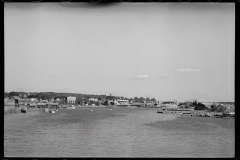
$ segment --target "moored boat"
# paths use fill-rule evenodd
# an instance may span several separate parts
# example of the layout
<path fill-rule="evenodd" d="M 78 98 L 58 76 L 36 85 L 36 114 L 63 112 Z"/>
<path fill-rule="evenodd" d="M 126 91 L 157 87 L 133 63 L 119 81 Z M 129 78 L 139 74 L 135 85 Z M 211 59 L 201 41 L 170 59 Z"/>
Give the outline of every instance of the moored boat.
<path fill-rule="evenodd" d="M 21 109 L 23 108 L 20 109 L 21 113 L 27 113 L 27 110 L 25 109 Z"/>
<path fill-rule="evenodd" d="M 224 116 L 221 118 L 226 119 L 234 119 L 235 117 Z"/>
<path fill-rule="evenodd" d="M 44 108 L 44 112 L 49 112 L 49 108 Z"/>
<path fill-rule="evenodd" d="M 177 115 L 182 115 L 184 113 L 182 112 L 176 112 Z"/>
<path fill-rule="evenodd" d="M 182 112 L 182 114 L 180 115 L 185 116 L 192 116 L 192 113 L 190 112 Z"/>
<path fill-rule="evenodd" d="M 222 118 L 228 119 L 229 118 L 235 118 L 235 112 L 230 112 L 228 113 L 224 113 Z"/>
<path fill-rule="evenodd" d="M 215 118 L 222 118 L 224 116 L 222 115 L 214 115 Z"/>
<path fill-rule="evenodd" d="M 49 110 L 49 113 L 55 113 L 55 111 L 53 110 Z"/>
<path fill-rule="evenodd" d="M 75 109 L 75 107 L 67 107 L 69 108 L 65 108 L 68 109 Z"/>

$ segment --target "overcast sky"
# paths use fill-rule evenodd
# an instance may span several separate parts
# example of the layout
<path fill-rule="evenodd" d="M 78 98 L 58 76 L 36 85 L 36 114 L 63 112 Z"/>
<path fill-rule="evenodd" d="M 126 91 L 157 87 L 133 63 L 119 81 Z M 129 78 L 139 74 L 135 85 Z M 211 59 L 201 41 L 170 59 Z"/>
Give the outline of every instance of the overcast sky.
<path fill-rule="evenodd" d="M 226 101 L 234 101 L 235 83 L 235 5 L 230 3 L 191 3 L 187 4 L 173 3 L 153 3 L 111 4 L 104 6 L 97 6 L 88 4 L 38 3 L 5 3 L 4 16 L 5 74 L 5 92 L 18 91 L 41 92 L 64 92 L 88 94 L 100 94 L 122 96 L 130 98 L 143 96 L 156 99 L 160 101 L 171 100 L 185 101 L 195 98 L 203 102 Z"/>

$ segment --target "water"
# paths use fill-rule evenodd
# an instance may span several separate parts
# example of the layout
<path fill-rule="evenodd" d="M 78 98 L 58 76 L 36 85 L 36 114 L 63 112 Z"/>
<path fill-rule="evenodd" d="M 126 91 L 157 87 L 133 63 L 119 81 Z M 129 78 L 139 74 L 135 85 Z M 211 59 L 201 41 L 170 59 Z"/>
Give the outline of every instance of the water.
<path fill-rule="evenodd" d="M 46 113 L 41 110 L 29 109 L 27 113 L 12 114 L 4 115 L 4 153 L 5 157 L 235 157 L 235 124 L 234 119 L 208 118 L 198 117 L 184 117 L 168 114 L 158 114 L 157 109 L 125 108 L 114 108 L 110 111 L 109 108 L 101 108 L 91 107 L 85 111 L 82 109 L 61 109 L 54 114 Z M 93 112 L 90 111 L 92 108 Z"/>

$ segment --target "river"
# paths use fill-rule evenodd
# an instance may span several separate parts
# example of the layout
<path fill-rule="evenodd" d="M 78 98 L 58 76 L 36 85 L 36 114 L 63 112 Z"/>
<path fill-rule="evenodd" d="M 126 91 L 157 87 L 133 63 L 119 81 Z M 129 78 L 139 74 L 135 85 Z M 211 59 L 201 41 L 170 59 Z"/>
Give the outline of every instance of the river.
<path fill-rule="evenodd" d="M 113 107 L 111 111 L 109 108 L 86 107 L 86 111 L 84 108 L 72 109 L 60 109 L 54 115 L 43 111 L 43 109 L 29 109 L 27 113 L 16 113 L 4 115 L 4 156 L 7 157 L 158 157 L 162 158 L 167 157 L 235 157 L 235 119 L 208 118 L 206 117 L 183 117 L 178 115 L 168 114 L 159 114 L 156 108 L 132 108 Z"/>

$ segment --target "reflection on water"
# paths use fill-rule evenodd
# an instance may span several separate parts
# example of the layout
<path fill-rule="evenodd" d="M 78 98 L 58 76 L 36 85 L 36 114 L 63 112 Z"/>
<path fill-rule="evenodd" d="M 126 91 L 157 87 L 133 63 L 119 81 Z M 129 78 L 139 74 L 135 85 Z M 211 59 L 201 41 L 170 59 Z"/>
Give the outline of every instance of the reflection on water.
<path fill-rule="evenodd" d="M 12 114 L 4 116 L 4 153 L 6 157 L 100 157 L 233 157 L 235 154 L 234 149 L 235 140 L 234 136 L 235 132 L 234 119 L 225 119 L 194 117 L 181 117 L 173 115 L 163 114 L 157 114 L 157 109 L 148 109 L 114 108 L 110 111 L 109 108 L 87 108 L 85 111 L 82 109 L 61 109 L 53 115 L 45 112 L 34 110 L 30 111 L 26 114 Z M 93 112 L 89 111 L 93 109 Z"/>

